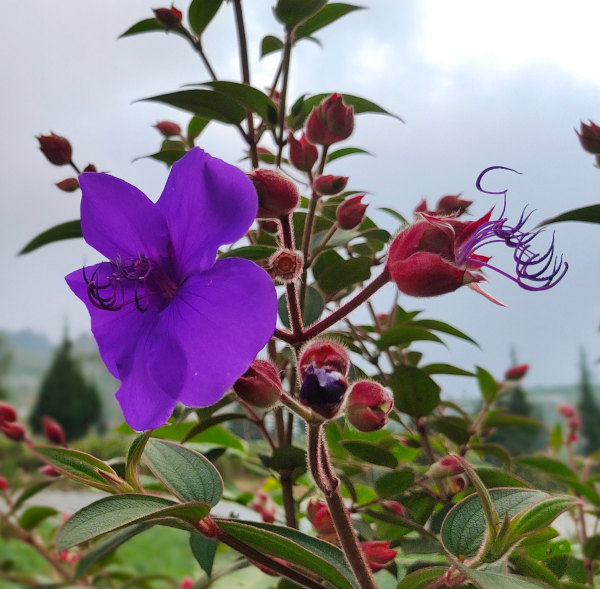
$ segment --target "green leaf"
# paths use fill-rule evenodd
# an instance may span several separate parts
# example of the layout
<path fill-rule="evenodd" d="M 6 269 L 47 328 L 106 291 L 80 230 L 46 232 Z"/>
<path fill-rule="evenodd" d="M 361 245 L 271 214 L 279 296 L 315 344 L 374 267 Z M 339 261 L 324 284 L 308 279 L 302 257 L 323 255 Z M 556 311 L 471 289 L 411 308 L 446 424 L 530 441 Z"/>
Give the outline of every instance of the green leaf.
<path fill-rule="evenodd" d="M 167 167 L 171 167 L 174 163 L 180 159 L 187 153 L 185 149 L 166 149 L 155 153 L 144 156 L 141 156 L 134 158 L 133 162 L 143 159 L 150 158 L 160 162 L 165 163 Z"/>
<path fill-rule="evenodd" d="M 487 403 L 491 403 L 495 398 L 499 389 L 497 382 L 491 374 L 477 365 L 476 370 L 477 379 L 480 391 L 482 396 Z"/>
<path fill-rule="evenodd" d="M 391 497 L 399 495 L 411 487 L 414 480 L 414 474 L 412 471 L 404 470 L 398 470 L 386 473 L 379 477 L 375 482 L 375 488 L 380 497 Z"/>
<path fill-rule="evenodd" d="M 354 456 L 371 464 L 374 464 L 390 468 L 396 468 L 398 464 L 398 459 L 390 452 L 374 444 L 366 442 L 346 440 L 339 443 Z"/>
<path fill-rule="evenodd" d="M 382 114 L 391 116 L 401 121 L 403 120 L 399 117 L 389 112 L 378 105 L 364 98 L 344 93 L 343 96 L 343 101 L 346 105 L 354 107 L 355 114 L 369 113 L 376 114 Z M 312 95 L 311 97 L 305 99 L 302 105 L 302 113 L 307 116 L 315 106 L 319 104 L 325 99 L 329 97 L 334 92 Z"/>
<path fill-rule="evenodd" d="M 556 459 L 546 456 L 523 456 L 515 458 L 516 462 L 526 466 L 540 470 L 550 475 L 557 477 L 562 481 L 577 481 L 577 476 L 568 466 Z"/>
<path fill-rule="evenodd" d="M 395 406 L 396 409 L 413 417 L 418 418 L 426 416 L 438 406 L 440 399 L 440 387 L 424 372 L 416 367 L 399 364 L 395 369 L 390 378 L 390 386 L 394 392 Z"/>
<path fill-rule="evenodd" d="M 318 291 L 312 286 L 308 286 L 306 290 L 305 308 L 303 314 L 303 321 L 305 326 L 309 326 L 317 321 L 321 315 L 324 309 L 324 302 L 322 297 Z M 278 314 L 283 324 L 286 328 L 290 328 L 290 322 L 288 309 L 286 295 L 282 294 L 278 301 Z"/>
<path fill-rule="evenodd" d="M 328 251 L 319 255 L 313 267 L 313 272 L 320 288 L 325 294 L 331 294 L 336 293 L 355 284 L 369 280 L 371 273 L 371 259 L 366 257 L 358 257 L 345 260 L 335 252 Z M 326 254 L 336 253 L 337 258 L 333 264 L 330 257 L 325 258 Z"/>
<path fill-rule="evenodd" d="M 373 154 L 363 149 L 354 147 L 346 147 L 333 151 L 327 155 L 327 163 L 330 163 L 335 160 L 349 155 L 358 154 L 363 154 L 373 156 Z"/>
<path fill-rule="evenodd" d="M 187 138 L 188 142 L 193 144 L 194 140 L 200 135 L 210 122 L 208 119 L 195 115 L 191 119 L 188 125 L 187 132 Z"/>
<path fill-rule="evenodd" d="M 118 37 L 121 38 L 147 32 L 157 32 L 155 31 L 165 32 L 165 27 L 160 24 L 155 18 L 143 19 L 145 20 L 140 21 L 132 26 Z"/>
<path fill-rule="evenodd" d="M 509 558 L 512 570 L 520 575 L 537 579 L 546 583 L 555 589 L 562 589 L 562 586 L 557 577 L 547 568 L 542 564 L 527 556 L 521 553 L 514 551 Z"/>
<path fill-rule="evenodd" d="M 219 542 L 214 538 L 209 538 L 201 534 L 193 533 L 190 536 L 190 547 L 194 557 L 202 569 L 210 577 L 211 575 L 217 548 Z"/>
<path fill-rule="evenodd" d="M 464 499 L 452 508 L 444 520 L 441 531 L 441 538 L 444 545 L 449 552 L 461 558 L 474 556 L 482 546 L 486 530 L 486 520 L 478 494 L 473 494 Z M 501 519 L 508 513 L 511 518 L 532 505 L 540 502 L 550 497 L 547 493 L 531 489 L 509 488 L 498 488 L 489 490 L 494 506 Z"/>
<path fill-rule="evenodd" d="M 210 120 L 212 119 L 229 124 L 239 124 L 246 116 L 245 110 L 235 101 L 219 92 L 210 90 L 197 89 L 183 90 L 167 94 L 159 95 L 139 100 L 163 103 L 181 109 Z"/>
<path fill-rule="evenodd" d="M 502 445 L 495 443 L 488 443 L 484 444 L 471 444 L 471 449 L 481 454 L 491 456 L 501 461 L 507 468 L 511 469 L 512 458 L 509 452 Z"/>
<path fill-rule="evenodd" d="M 468 442 L 471 437 L 470 429 L 471 421 L 459 416 L 449 415 L 443 415 L 434 418 L 431 423 L 435 430 L 443 434 L 452 441 L 460 445 Z"/>
<path fill-rule="evenodd" d="M 527 416 L 507 414 L 499 411 L 490 411 L 484 420 L 483 425 L 484 428 L 499 427 L 534 427 L 543 428 L 544 424 L 538 420 Z"/>
<path fill-rule="evenodd" d="M 155 496 L 136 494 L 123 494 L 103 498 L 85 507 L 74 514 L 67 520 L 59 532 L 57 542 L 58 550 L 63 551 L 73 546 L 92 539 L 102 534 L 113 531 L 133 524 L 165 518 L 181 518 L 187 520 L 201 520 L 209 513 L 210 507 L 202 503 L 178 504 L 170 500 Z"/>
<path fill-rule="evenodd" d="M 277 251 L 275 247 L 269 246 L 256 245 L 252 246 L 245 246 L 228 251 L 220 254 L 219 258 L 228 258 L 233 257 L 249 259 L 253 261 L 267 259 L 276 251 Z"/>
<path fill-rule="evenodd" d="M 576 497 L 572 497 L 564 495 L 552 497 L 538 503 L 525 511 L 515 518 L 511 525 L 511 533 L 517 537 L 521 537 L 539 530 L 549 525 L 562 513 L 576 505 L 579 501 Z"/>
<path fill-rule="evenodd" d="M 261 58 L 268 54 L 272 53 L 279 50 L 283 49 L 284 43 L 280 39 L 276 37 L 271 35 L 267 35 L 262 39 L 261 44 L 260 56 Z"/>
<path fill-rule="evenodd" d="M 207 503 L 212 507 L 219 502 L 223 494 L 223 482 L 219 473 L 209 460 L 197 451 L 168 441 L 156 439 L 149 439 L 143 453 L 146 462 L 153 472 L 173 494 L 183 501 Z"/>
<path fill-rule="evenodd" d="M 583 546 L 583 552 L 584 556 L 593 560 L 598 560 L 600 557 L 600 535 L 595 535 L 587 538 Z"/>
<path fill-rule="evenodd" d="M 501 487 L 507 487 L 530 488 L 529 484 L 523 480 L 500 469 L 487 466 L 480 466 L 475 469 L 478 476 L 488 488 Z"/>
<path fill-rule="evenodd" d="M 377 346 L 381 351 L 393 346 L 403 346 L 409 344 L 414 341 L 434 341 L 439 343 L 443 343 L 440 338 L 426 329 L 410 326 L 412 327 L 399 327 L 388 330 L 384 332 L 376 343 Z"/>
<path fill-rule="evenodd" d="M 383 211 L 394 217 L 394 218 L 398 220 L 404 225 L 408 225 L 410 224 L 403 215 L 393 209 L 386 207 L 379 207 L 377 210 Z"/>
<path fill-rule="evenodd" d="M 301 23 L 309 18 L 320 10 L 327 2 L 327 0 L 278 0 L 274 10 L 275 16 L 279 22 L 285 25 L 288 30 L 292 30 Z"/>
<path fill-rule="evenodd" d="M 181 441 L 182 444 L 204 431 L 218 424 L 241 419 L 247 419 L 247 414 L 243 413 L 223 413 L 225 414 L 220 414 L 209 417 L 195 424 L 192 428 Z"/>
<path fill-rule="evenodd" d="M 74 220 L 57 225 L 43 232 L 37 236 L 28 243 L 19 251 L 18 256 L 35 250 L 45 245 L 58 241 L 82 237 L 81 225 L 79 220 Z"/>
<path fill-rule="evenodd" d="M 263 120 L 272 122 L 277 120 L 277 108 L 274 102 L 263 92 L 253 87 L 248 85 L 230 81 L 212 81 L 203 84 L 230 98 L 250 111 L 258 114 Z"/>
<path fill-rule="evenodd" d="M 538 226 L 542 226 L 558 222 L 573 221 L 595 223 L 600 223 L 600 204 L 597 204 L 568 211 L 557 216 L 546 220 L 540 223 Z"/>
<path fill-rule="evenodd" d="M 33 506 L 26 509 L 21 515 L 19 519 L 19 525 L 24 530 L 31 530 L 38 526 L 45 519 L 58 513 L 56 509 L 46 506 Z"/>
<path fill-rule="evenodd" d="M 30 498 L 34 496 L 55 482 L 54 480 L 47 480 L 45 481 L 37 482 L 25 488 L 18 496 L 14 502 L 14 509 L 17 510 Z"/>
<path fill-rule="evenodd" d="M 547 589 L 550 585 L 516 575 L 511 575 L 481 570 L 475 570 L 467 567 L 459 562 L 452 562 L 478 589 L 538 589 L 543 588 Z"/>
<path fill-rule="evenodd" d="M 329 3 L 322 8 L 313 16 L 297 27 L 294 37 L 297 40 L 311 36 L 312 34 L 334 22 L 346 15 L 354 11 L 364 9 L 364 7 L 341 3 Z"/>
<path fill-rule="evenodd" d="M 358 585 L 341 551 L 333 545 L 290 528 L 246 521 L 222 520 L 215 519 L 218 527 L 245 543 L 260 551 L 272 556 L 300 566 L 317 574 L 340 589 L 357 589 Z"/>
<path fill-rule="evenodd" d="M 435 363 L 420 367 L 424 372 L 431 375 L 434 374 L 442 374 L 462 376 L 475 376 L 473 372 L 468 371 L 452 365 L 441 363 Z"/>
<path fill-rule="evenodd" d="M 109 477 L 115 480 L 119 480 L 117 473 L 107 464 L 91 455 L 80 451 L 68 448 L 60 448 L 52 446 L 45 446 L 35 445 L 30 448 L 34 454 L 49 464 L 58 471 L 75 480 L 96 488 L 109 492 L 114 492 L 114 487 L 108 484 L 106 479 L 99 474 L 99 470 L 107 473 Z"/>
<path fill-rule="evenodd" d="M 222 0 L 193 0 L 188 11 L 188 19 L 191 27 L 197 35 L 201 35 L 216 14 L 222 4 Z"/>
<path fill-rule="evenodd" d="M 439 566 L 435 566 L 433 567 L 427 567 L 419 569 L 409 574 L 403 578 L 397 586 L 396 589 L 424 589 L 433 582 L 441 578 L 447 571 L 449 567 Z"/>
<path fill-rule="evenodd" d="M 431 330 L 437 331 L 448 334 L 467 341 L 478 346 L 477 342 L 463 332 L 453 326 L 441 321 L 430 319 L 421 319 L 413 322 L 416 325 L 421 326 Z"/>
<path fill-rule="evenodd" d="M 152 430 L 148 430 L 136 437 L 130 446 L 127 453 L 125 469 L 125 480 L 136 490 L 141 491 L 142 487 L 139 480 L 138 471 L 139 463 L 146 444 L 152 433 Z"/>
<path fill-rule="evenodd" d="M 275 449 L 271 455 L 262 455 L 260 456 L 263 463 L 267 467 L 277 471 L 285 470 L 294 471 L 301 468 L 302 472 L 306 467 L 306 454 L 303 449 L 293 446 L 282 446 Z"/>

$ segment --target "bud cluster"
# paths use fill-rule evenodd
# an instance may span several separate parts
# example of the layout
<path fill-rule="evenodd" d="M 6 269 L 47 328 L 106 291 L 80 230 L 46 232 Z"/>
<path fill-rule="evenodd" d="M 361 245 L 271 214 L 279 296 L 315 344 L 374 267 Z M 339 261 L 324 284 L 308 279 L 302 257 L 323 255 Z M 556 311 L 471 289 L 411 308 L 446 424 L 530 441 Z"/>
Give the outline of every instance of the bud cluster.
<path fill-rule="evenodd" d="M 12 406 L 5 403 L 0 403 L 0 430 L 7 439 L 17 442 L 21 442 L 27 439 L 26 431 L 24 426 L 17 422 L 17 415 L 16 411 Z"/>
<path fill-rule="evenodd" d="M 268 523 L 272 523 L 275 521 L 276 511 L 276 507 L 268 494 L 264 490 L 259 490 L 254 501 L 249 505 L 252 509 L 261 515 L 263 522 Z"/>

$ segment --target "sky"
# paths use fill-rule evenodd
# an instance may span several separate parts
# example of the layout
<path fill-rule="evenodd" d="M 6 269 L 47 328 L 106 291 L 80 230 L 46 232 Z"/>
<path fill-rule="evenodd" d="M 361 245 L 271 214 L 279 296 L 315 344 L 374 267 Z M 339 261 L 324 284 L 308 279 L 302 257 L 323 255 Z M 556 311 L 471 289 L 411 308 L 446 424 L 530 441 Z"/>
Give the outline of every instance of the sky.
<path fill-rule="evenodd" d="M 361 146 L 377 157 L 353 156 L 333 163 L 329 172 L 350 176 L 349 188 L 368 191 L 369 213 L 393 233 L 399 226 L 378 207 L 393 207 L 408 215 L 425 196 L 432 205 L 443 195 L 461 192 L 473 202 L 473 219 L 500 203 L 496 197 L 477 193 L 474 182 L 482 169 L 496 165 L 511 167 L 522 175 L 497 172 L 485 180 L 493 190 L 508 188 L 507 210 L 514 217 L 526 206 L 534 210 L 533 224 L 562 212 L 599 202 L 600 171 L 593 166 L 593 157 L 581 149 L 574 130 L 582 119 L 600 121 L 600 71 L 597 66 L 596 23 L 600 21 L 600 5 L 592 0 L 575 0 L 555 6 L 538 0 L 493 2 L 422 0 L 364 0 L 365 9 L 351 14 L 318 34 L 323 46 L 303 40 L 292 55 L 290 95 L 336 91 L 367 97 L 405 120 L 366 114 L 356 117 L 356 131 L 345 145 Z M 3 140 L 0 144 L 0 262 L 3 272 L 0 312 L 0 329 L 42 331 L 57 341 L 66 323 L 73 335 L 90 329 L 84 306 L 67 290 L 63 275 L 100 258 L 79 239 L 55 244 L 18 258 L 18 250 L 43 229 L 78 217 L 79 193 L 61 193 L 53 184 L 70 175 L 69 170 L 50 165 L 39 152 L 35 136 L 53 131 L 69 138 L 74 147 L 74 159 L 82 168 L 89 162 L 135 185 L 157 199 L 168 174 L 164 165 L 148 159 L 132 160 L 157 150 L 161 139 L 152 125 L 165 118 L 186 125 L 189 115 L 166 106 L 135 101 L 209 79 L 198 57 L 178 36 L 156 33 L 116 40 L 133 23 L 149 17 L 159 3 L 142 0 L 64 0 L 60 2 L 5 0 L 0 28 L 3 47 L 0 57 L 5 83 L 1 99 Z M 401 298 L 402 306 L 455 325 L 477 340 L 481 348 L 447 337 L 448 348 L 438 344 L 416 345 L 433 362 L 453 362 L 467 369 L 480 364 L 499 377 L 510 363 L 509 348 L 514 344 L 519 362 L 531 364 L 527 385 L 576 383 L 580 346 L 594 362 L 600 355 L 600 247 L 600 226 L 589 224 L 555 224 L 556 246 L 570 264 L 569 272 L 556 288 L 540 293 L 525 292 L 501 276 L 490 273 L 486 289 L 508 306 L 502 309 L 465 288 L 445 296 L 428 299 Z M 259 87 L 268 87 L 277 63 L 275 55 L 258 60 L 260 39 L 266 34 L 280 35 L 280 27 L 272 17 L 270 1 L 244 0 L 250 50 L 252 80 Z M 230 6 L 226 2 L 202 42 L 221 79 L 239 80 L 239 67 Z M 207 129 L 199 144 L 213 155 L 238 163 L 242 146 L 234 131 L 216 123 Z M 393 295 L 391 286 L 374 299 L 379 310 L 385 311 Z M 494 249 L 494 262 L 510 270 L 508 253 Z M 457 379 L 449 381 L 449 389 L 470 386 Z M 186 12 L 188 1 L 175 3 Z"/>

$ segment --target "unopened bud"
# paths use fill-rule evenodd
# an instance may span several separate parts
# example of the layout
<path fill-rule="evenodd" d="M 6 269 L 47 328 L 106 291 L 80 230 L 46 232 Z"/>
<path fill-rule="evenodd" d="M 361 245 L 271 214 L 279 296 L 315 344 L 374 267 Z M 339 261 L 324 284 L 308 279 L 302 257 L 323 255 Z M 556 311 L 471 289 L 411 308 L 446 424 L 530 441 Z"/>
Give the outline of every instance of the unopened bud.
<path fill-rule="evenodd" d="M 59 423 L 52 419 L 48 417 L 42 417 L 42 426 L 44 435 L 48 441 L 52 443 L 57 445 L 66 446 L 66 441 L 64 432 L 62 428 Z"/>
<path fill-rule="evenodd" d="M 166 138 L 173 136 L 181 136 L 181 130 L 180 126 L 176 123 L 169 121 L 159 121 L 154 127 Z"/>
<path fill-rule="evenodd" d="M 79 182 L 77 178 L 71 177 L 63 180 L 55 184 L 61 190 L 67 192 L 73 192 L 79 188 Z"/>
<path fill-rule="evenodd" d="M 261 490 L 257 494 L 255 500 L 249 505 L 252 509 L 261 515 L 263 522 L 268 523 L 272 523 L 275 521 L 276 511 L 275 505 L 267 493 Z"/>
<path fill-rule="evenodd" d="M 20 442 L 26 440 L 26 432 L 25 427 L 18 423 L 12 423 L 4 422 L 0 424 L 0 431 L 9 439 L 16 442 Z"/>
<path fill-rule="evenodd" d="M 6 478 L 2 476 L 0 476 L 0 491 L 6 491 L 8 488 L 8 482 Z"/>
<path fill-rule="evenodd" d="M 600 127 L 590 121 L 588 125 L 581 122 L 580 132 L 577 132 L 580 142 L 584 150 L 593 154 L 600 154 Z"/>
<path fill-rule="evenodd" d="M 452 456 L 445 456 L 431 466 L 429 472 L 431 477 L 439 479 L 464 473 L 464 468 L 458 459 Z"/>
<path fill-rule="evenodd" d="M 352 385 L 348 397 L 345 412 L 347 421 L 358 430 L 364 432 L 376 431 L 381 429 L 388 423 L 388 416 L 393 406 L 393 398 L 390 392 L 378 383 L 371 381 L 358 381 Z"/>
<path fill-rule="evenodd" d="M 304 378 L 307 369 L 311 364 L 312 366 L 338 372 L 345 376 L 347 375 L 350 367 L 350 361 L 347 351 L 339 344 L 332 340 L 318 340 L 309 344 L 302 350 L 298 364 L 301 378 Z"/>
<path fill-rule="evenodd" d="M 271 407 L 278 402 L 282 394 L 282 384 L 276 367 L 268 361 L 256 359 L 251 364 L 244 374 L 234 383 L 233 388 L 238 397 L 247 403 L 255 407 L 263 408 L 267 408 Z"/>
<path fill-rule="evenodd" d="M 327 505 L 323 500 L 311 499 L 308 504 L 306 510 L 307 517 L 318 534 L 323 535 L 334 533 L 335 529 L 332 518 Z"/>
<path fill-rule="evenodd" d="M 38 469 L 41 474 L 54 478 L 61 476 L 61 473 L 55 469 L 50 465 L 44 465 Z"/>
<path fill-rule="evenodd" d="M 390 544 L 390 541 L 370 541 L 368 542 L 362 542 L 360 545 L 362 551 L 372 572 L 377 572 L 387 567 L 393 562 L 397 555 L 397 551 L 389 548 Z"/>
<path fill-rule="evenodd" d="M 354 112 L 352 107 L 347 107 L 343 102 L 343 97 L 338 94 L 333 94 L 327 98 L 312 111 L 308 118 L 306 125 L 306 135 L 309 141 L 314 144 L 325 145 L 329 145 L 343 140 L 347 138 L 352 134 L 354 126 Z"/>
<path fill-rule="evenodd" d="M 181 589 L 193 589 L 194 585 L 194 580 L 189 576 L 185 576 L 181 581 L 179 587 Z"/>
<path fill-rule="evenodd" d="M 301 403 L 326 419 L 332 419 L 336 417 L 342 405 L 348 384 L 344 376 L 339 372 L 316 367 L 312 364 L 306 368 L 300 391 L 299 399 Z"/>
<path fill-rule="evenodd" d="M 283 283 L 287 283 L 294 282 L 299 276 L 302 270 L 302 256 L 300 253 L 290 249 L 281 249 L 270 257 L 267 268 L 269 273 L 273 278 L 277 279 Z"/>
<path fill-rule="evenodd" d="M 52 132 L 51 135 L 46 136 L 42 135 L 37 137 L 40 145 L 40 149 L 49 162 L 55 165 L 65 165 L 70 163 L 72 158 L 72 148 L 70 143 L 67 139 Z"/>
<path fill-rule="evenodd" d="M 581 428 L 582 423 L 580 418 L 577 415 L 572 417 L 568 420 L 568 425 L 571 429 L 572 430 L 577 430 Z"/>
<path fill-rule="evenodd" d="M 336 216 L 339 227 L 345 230 L 351 230 L 357 228 L 362 222 L 365 216 L 367 205 L 361 203 L 361 201 L 365 195 L 363 194 L 351 198 L 341 203 L 336 210 Z"/>
<path fill-rule="evenodd" d="M 247 175 L 253 183 L 258 196 L 259 206 L 257 214 L 257 218 L 278 218 L 289 214 L 297 207 L 299 200 L 299 194 L 295 184 L 279 172 L 265 169 L 257 169 Z"/>
<path fill-rule="evenodd" d="M 195 523 L 195 527 L 205 536 L 209 538 L 215 538 L 218 533 L 218 527 L 214 521 L 210 516 L 207 516 L 200 520 Z"/>
<path fill-rule="evenodd" d="M 153 9 L 155 16 L 156 20 L 164 27 L 169 30 L 181 27 L 182 19 L 182 12 L 175 8 L 172 3 L 171 8 L 165 8 Z"/>
<path fill-rule="evenodd" d="M 95 165 L 91 163 L 84 168 L 83 172 L 86 173 L 93 173 L 97 172 L 97 169 Z"/>
<path fill-rule="evenodd" d="M 324 175 L 315 179 L 313 183 L 313 187 L 316 192 L 322 195 L 334 195 L 340 193 L 347 186 L 348 177 L 329 175 Z"/>
<path fill-rule="evenodd" d="M 577 415 L 577 411 L 576 410 L 572 405 L 568 404 L 560 404 L 557 409 L 559 413 L 563 416 L 568 419 L 575 417 Z"/>
<path fill-rule="evenodd" d="M 520 380 L 526 375 L 529 369 L 529 365 L 525 364 L 520 364 L 522 365 L 517 365 L 510 368 L 506 371 L 505 376 L 505 380 L 512 380 L 510 381 Z"/>
<path fill-rule="evenodd" d="M 460 194 L 455 195 L 445 195 L 438 201 L 436 213 L 443 215 L 452 215 L 457 217 L 461 215 L 466 211 L 473 201 L 466 200 L 460 198 Z"/>
<path fill-rule="evenodd" d="M 312 169 L 318 157 L 318 152 L 317 147 L 308 141 L 304 134 L 299 141 L 291 134 L 288 137 L 288 142 L 290 147 L 289 152 L 289 160 L 296 169 L 308 172 Z"/>
<path fill-rule="evenodd" d="M 11 405 L 4 403 L 0 403 L 0 424 L 4 422 L 9 422 L 11 423 L 17 421 L 17 413 L 15 409 Z"/>
<path fill-rule="evenodd" d="M 268 233 L 273 234 L 277 234 L 279 230 L 279 225 L 277 221 L 273 220 L 267 220 L 262 220 L 258 222 L 260 229 Z"/>
<path fill-rule="evenodd" d="M 399 516 L 404 517 L 406 514 L 406 509 L 403 505 L 396 501 L 390 500 L 385 500 L 380 503 L 381 507 L 388 512 L 393 513 Z"/>

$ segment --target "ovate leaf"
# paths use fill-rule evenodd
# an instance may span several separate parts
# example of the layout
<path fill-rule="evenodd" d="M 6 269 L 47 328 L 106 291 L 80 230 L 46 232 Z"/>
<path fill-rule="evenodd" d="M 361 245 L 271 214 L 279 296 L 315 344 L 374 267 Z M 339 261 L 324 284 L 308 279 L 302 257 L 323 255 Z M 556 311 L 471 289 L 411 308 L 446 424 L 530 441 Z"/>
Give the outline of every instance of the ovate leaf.
<path fill-rule="evenodd" d="M 320 11 L 298 27 L 295 32 L 295 39 L 298 40 L 302 38 L 309 37 L 317 31 L 323 28 L 352 12 L 363 9 L 365 7 L 341 3 L 330 3 L 322 7 Z"/>
<path fill-rule="evenodd" d="M 440 388 L 431 377 L 417 367 L 399 364 L 395 369 L 390 378 L 390 386 L 394 392 L 395 406 L 396 409 L 415 418 L 423 417 L 427 415 L 436 408 L 440 400 Z"/>
<path fill-rule="evenodd" d="M 542 226 L 558 222 L 573 221 L 595 223 L 600 223 L 600 204 L 588 206 L 569 211 L 548 219 L 540 223 L 539 226 Z"/>
<path fill-rule="evenodd" d="M 145 20 L 140 21 L 132 26 L 118 37 L 121 38 L 147 32 L 165 31 L 165 27 L 158 22 L 156 18 L 143 19 Z"/>
<path fill-rule="evenodd" d="M 45 245 L 58 241 L 69 239 L 82 237 L 81 224 L 79 220 L 74 220 L 57 225 L 43 232 L 34 238 L 19 251 L 19 255 L 31 252 Z"/>
<path fill-rule="evenodd" d="M 46 506 L 33 506 L 26 509 L 21 515 L 19 519 L 19 525 L 24 530 L 31 530 L 38 526 L 43 521 L 47 518 L 58 513 L 56 509 Z"/>
<path fill-rule="evenodd" d="M 208 576 L 211 576 L 218 543 L 218 541 L 214 538 L 209 538 L 201 534 L 195 533 L 190 534 L 190 547 L 195 559 Z"/>
<path fill-rule="evenodd" d="M 189 8 L 188 15 L 188 19 L 191 27 L 197 35 L 201 35 L 214 17 L 222 4 L 222 0 L 193 0 Z"/>
<path fill-rule="evenodd" d="M 261 46 L 260 56 L 261 58 L 266 55 L 282 49 L 284 45 L 283 41 L 278 38 L 271 35 L 267 35 L 262 39 Z"/>
<path fill-rule="evenodd" d="M 390 468 L 395 468 L 398 464 L 398 459 L 390 452 L 372 443 L 359 441 L 348 441 L 341 441 L 340 444 L 349 452 L 354 456 L 368 463 L 382 466 Z"/>

